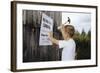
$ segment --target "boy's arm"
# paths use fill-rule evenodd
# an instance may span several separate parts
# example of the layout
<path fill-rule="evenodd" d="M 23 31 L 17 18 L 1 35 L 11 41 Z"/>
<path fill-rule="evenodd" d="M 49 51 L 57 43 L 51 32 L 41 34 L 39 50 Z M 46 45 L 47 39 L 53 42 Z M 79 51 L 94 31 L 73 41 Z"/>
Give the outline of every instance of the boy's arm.
<path fill-rule="evenodd" d="M 51 31 L 48 36 L 50 37 L 48 38 L 52 41 L 51 42 L 57 45 L 59 44 L 59 40 L 58 40 L 53 37 L 53 33 Z"/>
<path fill-rule="evenodd" d="M 60 31 L 61 31 L 64 41 L 65 39 L 66 41 L 66 37 L 64 25 L 61 25 Z"/>

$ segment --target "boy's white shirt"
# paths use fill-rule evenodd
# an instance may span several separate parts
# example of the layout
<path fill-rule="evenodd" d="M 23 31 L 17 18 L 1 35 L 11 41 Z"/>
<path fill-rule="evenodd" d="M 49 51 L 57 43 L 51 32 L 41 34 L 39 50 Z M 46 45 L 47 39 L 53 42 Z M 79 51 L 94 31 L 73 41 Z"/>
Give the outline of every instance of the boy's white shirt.
<path fill-rule="evenodd" d="M 68 39 L 70 40 L 59 40 L 59 45 L 58 43 L 59 47 L 59 48 L 63 48 L 62 53 L 62 61 L 73 60 L 75 59 L 75 53 L 76 45 L 74 40 L 72 39 Z"/>

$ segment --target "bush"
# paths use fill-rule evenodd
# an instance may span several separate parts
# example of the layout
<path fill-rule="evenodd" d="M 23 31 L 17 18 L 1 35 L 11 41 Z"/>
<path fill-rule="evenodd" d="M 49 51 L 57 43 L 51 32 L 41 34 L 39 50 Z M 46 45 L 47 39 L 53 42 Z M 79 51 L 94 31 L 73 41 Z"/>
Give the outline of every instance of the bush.
<path fill-rule="evenodd" d="M 87 31 L 89 32 L 87 34 L 83 29 L 82 33 L 77 32 L 79 31 L 75 32 L 75 34 L 74 39 L 76 43 L 76 50 L 77 56 L 76 54 L 76 59 L 80 60 L 83 59 L 90 59 L 91 57 L 91 31 Z"/>

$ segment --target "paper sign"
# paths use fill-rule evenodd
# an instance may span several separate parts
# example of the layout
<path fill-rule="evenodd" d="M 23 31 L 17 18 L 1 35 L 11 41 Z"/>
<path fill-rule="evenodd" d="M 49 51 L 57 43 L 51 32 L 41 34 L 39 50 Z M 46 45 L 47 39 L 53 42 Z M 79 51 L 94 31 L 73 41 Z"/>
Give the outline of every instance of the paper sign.
<path fill-rule="evenodd" d="M 40 34 L 39 45 L 52 45 L 52 42 L 49 40 L 48 33 L 53 31 L 53 19 L 45 14 L 43 12 L 42 17 L 41 23 Z"/>

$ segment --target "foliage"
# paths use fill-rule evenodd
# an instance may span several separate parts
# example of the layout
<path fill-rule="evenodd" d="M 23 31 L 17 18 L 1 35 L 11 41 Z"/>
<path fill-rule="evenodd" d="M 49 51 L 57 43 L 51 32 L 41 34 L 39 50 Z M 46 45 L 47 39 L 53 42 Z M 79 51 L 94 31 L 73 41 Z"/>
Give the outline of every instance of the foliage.
<path fill-rule="evenodd" d="M 76 59 L 80 60 L 81 59 L 90 59 L 91 57 L 91 31 L 89 30 L 87 34 L 83 29 L 82 32 L 83 33 L 79 33 L 78 31 L 75 32 L 74 39 L 76 43 Z"/>

